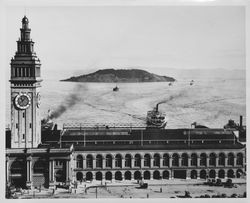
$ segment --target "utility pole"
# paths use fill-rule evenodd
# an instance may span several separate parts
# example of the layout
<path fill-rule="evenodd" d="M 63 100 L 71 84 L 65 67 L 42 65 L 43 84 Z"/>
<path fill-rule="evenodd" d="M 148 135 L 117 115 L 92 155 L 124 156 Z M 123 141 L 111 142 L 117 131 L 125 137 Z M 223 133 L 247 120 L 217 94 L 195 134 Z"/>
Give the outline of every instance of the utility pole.
<path fill-rule="evenodd" d="M 96 199 L 97 197 L 97 185 L 96 187 Z"/>

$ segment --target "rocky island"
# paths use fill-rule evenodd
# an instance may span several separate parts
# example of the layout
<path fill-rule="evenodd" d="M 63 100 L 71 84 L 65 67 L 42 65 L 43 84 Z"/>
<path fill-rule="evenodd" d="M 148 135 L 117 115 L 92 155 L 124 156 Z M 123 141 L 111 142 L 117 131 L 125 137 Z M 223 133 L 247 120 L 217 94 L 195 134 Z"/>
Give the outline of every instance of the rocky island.
<path fill-rule="evenodd" d="M 113 83 L 120 82 L 118 83 L 135 82 L 174 82 L 175 80 L 174 78 L 166 76 L 161 76 L 156 74 L 150 73 L 144 70 L 138 69 L 103 69 L 86 75 L 74 76 L 67 79 L 60 80 L 60 81 L 81 82 L 98 82 L 109 83 Z"/>

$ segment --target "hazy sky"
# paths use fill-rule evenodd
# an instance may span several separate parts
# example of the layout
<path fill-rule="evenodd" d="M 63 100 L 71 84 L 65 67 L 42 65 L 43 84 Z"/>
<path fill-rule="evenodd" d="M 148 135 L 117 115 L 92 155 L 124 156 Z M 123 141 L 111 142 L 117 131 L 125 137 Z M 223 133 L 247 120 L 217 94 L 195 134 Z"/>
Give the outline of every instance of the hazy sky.
<path fill-rule="evenodd" d="M 245 69 L 245 12 L 244 7 L 236 6 L 174 6 L 129 6 L 119 7 L 115 6 L 97 7 L 85 6 L 83 7 L 26 7 L 26 14 L 30 21 L 31 37 L 35 42 L 35 50 L 42 63 L 42 67 L 43 71 L 49 70 L 92 68 L 116 68 L 140 66 L 144 66 L 152 68 L 157 67 L 165 67 L 185 69 L 194 68 L 214 68 Z M 16 50 L 16 41 L 20 35 L 21 20 L 24 15 L 24 7 L 10 7 L 6 9 L 6 20 L 7 44 L 6 48 L 7 66 L 9 70 L 9 63 Z"/>

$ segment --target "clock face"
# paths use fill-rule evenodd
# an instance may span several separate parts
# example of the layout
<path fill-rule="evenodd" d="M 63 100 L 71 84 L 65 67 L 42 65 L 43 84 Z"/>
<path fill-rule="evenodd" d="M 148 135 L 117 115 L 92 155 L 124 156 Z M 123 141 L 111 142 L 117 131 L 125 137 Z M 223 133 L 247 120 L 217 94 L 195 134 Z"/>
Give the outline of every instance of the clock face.
<path fill-rule="evenodd" d="M 18 108 L 24 110 L 22 109 L 27 109 L 30 105 L 31 101 L 30 97 L 26 94 L 20 94 L 16 96 L 15 100 L 15 104 Z"/>

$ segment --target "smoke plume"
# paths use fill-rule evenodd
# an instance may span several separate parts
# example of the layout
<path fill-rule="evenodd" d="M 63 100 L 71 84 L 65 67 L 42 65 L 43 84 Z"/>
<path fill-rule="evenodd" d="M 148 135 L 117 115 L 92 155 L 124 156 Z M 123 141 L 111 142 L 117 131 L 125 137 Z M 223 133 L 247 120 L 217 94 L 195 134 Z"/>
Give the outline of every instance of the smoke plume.
<path fill-rule="evenodd" d="M 171 95 L 166 99 L 163 100 L 157 103 L 157 105 L 170 102 L 171 101 L 180 97 L 184 96 L 185 92 L 183 89 L 182 91 L 181 91 L 177 94 Z"/>
<path fill-rule="evenodd" d="M 50 119 L 54 119 L 59 117 L 69 109 L 73 107 L 75 105 L 81 101 L 81 96 L 80 98 L 81 93 L 80 92 L 84 89 L 86 89 L 85 86 L 78 84 L 75 88 L 72 93 L 68 95 L 62 103 L 54 110 L 53 110 L 49 116 Z"/>

